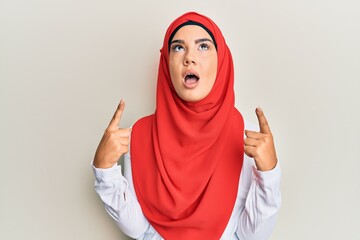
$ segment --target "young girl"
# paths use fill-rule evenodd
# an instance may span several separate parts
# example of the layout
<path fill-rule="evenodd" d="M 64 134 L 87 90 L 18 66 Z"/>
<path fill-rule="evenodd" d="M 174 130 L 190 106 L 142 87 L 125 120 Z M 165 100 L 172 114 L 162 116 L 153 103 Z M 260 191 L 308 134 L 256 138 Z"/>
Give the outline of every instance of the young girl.
<path fill-rule="evenodd" d="M 166 32 L 161 53 L 158 75 L 155 113 L 136 122 L 132 129 L 118 127 L 125 105 L 121 101 L 97 149 L 93 163 L 93 167 L 96 179 L 95 187 L 109 213 L 123 232 L 131 237 L 139 239 L 267 239 L 274 228 L 276 214 L 280 207 L 280 168 L 278 164 L 271 131 L 264 115 L 260 108 L 255 109 L 260 127 L 259 131 L 244 121 L 241 114 L 234 106 L 234 72 L 231 54 L 220 30 L 211 19 L 191 11 L 179 17 L 171 24 Z M 124 177 L 116 161 L 124 154 Z"/>

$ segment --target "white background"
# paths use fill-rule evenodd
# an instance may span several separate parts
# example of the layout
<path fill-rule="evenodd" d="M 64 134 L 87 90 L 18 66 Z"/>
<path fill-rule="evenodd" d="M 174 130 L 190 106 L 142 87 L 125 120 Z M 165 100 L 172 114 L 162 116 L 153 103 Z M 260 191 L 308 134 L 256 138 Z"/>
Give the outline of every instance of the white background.
<path fill-rule="evenodd" d="M 272 240 L 335 239 L 359 240 L 360 192 L 360 116 L 359 112 L 360 68 L 360 5 L 358 1 L 311 0 L 295 1 L 280 0 L 200 1 L 158 1 L 32 0 L 0 0 L 0 217 L 0 239 L 41 239 L 45 240 L 70 239 L 125 239 L 105 211 L 93 188 L 94 179 L 90 164 L 99 141 L 120 99 L 125 99 L 126 107 L 121 125 L 129 128 L 139 117 L 152 113 L 155 105 L 155 87 L 160 50 L 166 27 L 177 17 L 187 11 L 196 11 L 212 18 L 221 28 L 233 55 L 236 81 L 236 105 L 246 119 L 256 123 L 254 108 L 260 105 L 265 112 L 275 137 L 278 154 L 283 169 L 282 186 L 283 204 Z"/>

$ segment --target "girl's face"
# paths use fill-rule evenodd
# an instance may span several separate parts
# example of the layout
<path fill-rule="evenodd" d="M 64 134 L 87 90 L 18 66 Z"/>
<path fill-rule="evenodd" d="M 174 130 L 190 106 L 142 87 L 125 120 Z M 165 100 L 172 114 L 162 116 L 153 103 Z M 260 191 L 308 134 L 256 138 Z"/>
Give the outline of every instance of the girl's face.
<path fill-rule="evenodd" d="M 210 92 L 215 82 L 217 71 L 217 52 L 214 44 L 210 36 L 202 27 L 194 25 L 188 25 L 179 29 L 174 36 L 170 44 L 169 66 L 170 70 L 170 76 L 175 90 L 178 96 L 185 101 L 192 102 L 198 101 L 206 97 Z"/>

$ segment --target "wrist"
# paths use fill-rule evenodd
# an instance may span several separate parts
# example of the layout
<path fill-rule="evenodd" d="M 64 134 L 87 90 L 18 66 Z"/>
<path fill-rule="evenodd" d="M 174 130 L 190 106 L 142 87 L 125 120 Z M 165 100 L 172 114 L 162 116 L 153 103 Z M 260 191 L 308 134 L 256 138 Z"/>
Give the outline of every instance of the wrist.
<path fill-rule="evenodd" d="M 94 167 L 96 168 L 103 169 L 107 169 L 113 167 L 116 163 L 117 162 L 113 163 L 108 163 L 103 161 L 99 161 L 99 160 L 95 158 L 93 162 Z"/>
<path fill-rule="evenodd" d="M 257 169 L 260 171 L 264 172 L 266 171 L 270 171 L 274 169 L 276 167 L 277 163 L 277 159 L 274 159 L 276 160 L 265 162 L 260 162 L 255 160 L 255 164 Z"/>

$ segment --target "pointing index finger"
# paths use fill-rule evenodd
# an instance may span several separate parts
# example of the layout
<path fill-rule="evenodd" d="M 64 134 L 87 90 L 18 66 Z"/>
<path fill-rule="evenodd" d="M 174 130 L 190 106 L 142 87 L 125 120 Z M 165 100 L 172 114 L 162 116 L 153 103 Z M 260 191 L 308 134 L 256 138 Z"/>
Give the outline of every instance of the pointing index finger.
<path fill-rule="evenodd" d="M 118 130 L 122 114 L 125 107 L 125 102 L 122 100 L 121 100 L 110 122 L 108 128 L 108 130 L 113 131 Z"/>
<path fill-rule="evenodd" d="M 258 120 L 261 134 L 262 133 L 270 134 L 271 133 L 269 125 L 265 116 L 261 108 L 259 107 L 256 108 L 256 113 Z"/>

